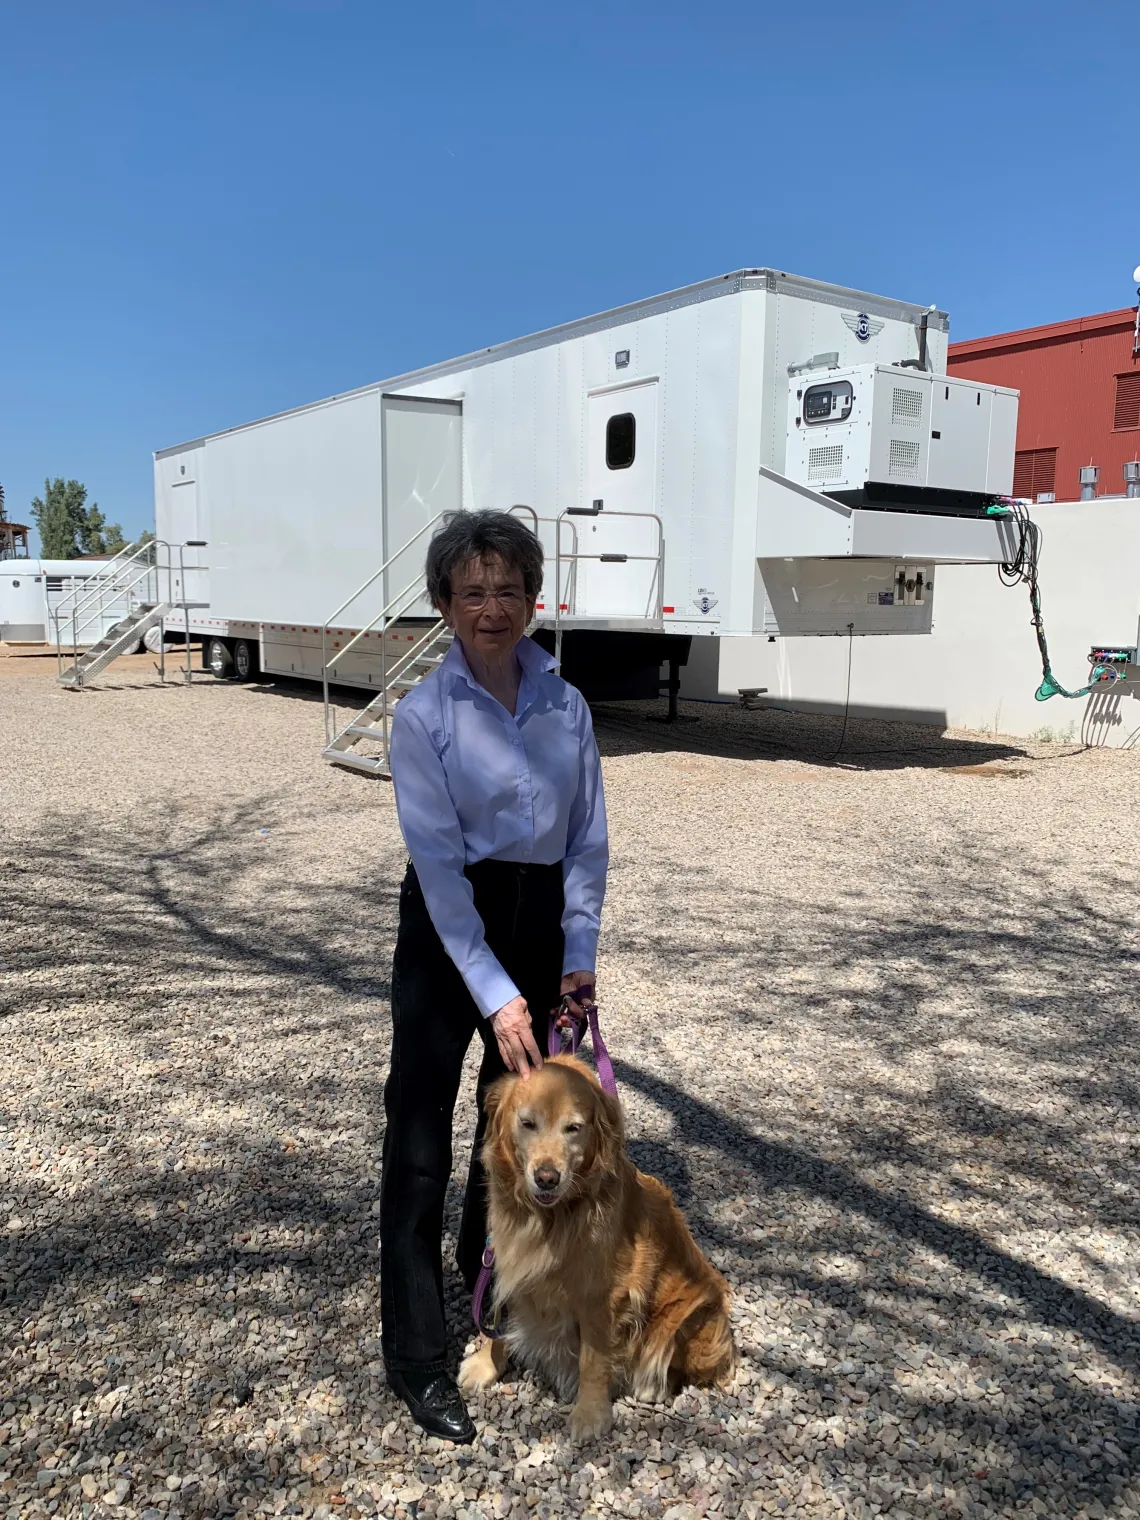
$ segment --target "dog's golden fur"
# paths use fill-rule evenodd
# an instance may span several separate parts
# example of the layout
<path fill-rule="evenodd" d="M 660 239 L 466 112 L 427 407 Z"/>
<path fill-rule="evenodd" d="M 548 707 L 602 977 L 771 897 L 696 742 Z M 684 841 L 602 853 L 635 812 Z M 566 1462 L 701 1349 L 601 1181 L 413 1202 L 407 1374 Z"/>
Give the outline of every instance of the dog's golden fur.
<path fill-rule="evenodd" d="M 564 1399 L 576 1398 L 570 1427 L 576 1439 L 604 1434 L 610 1427 L 615 1390 L 658 1402 L 685 1385 L 724 1382 L 731 1374 L 734 1362 L 726 1282 L 701 1254 L 667 1187 L 636 1169 L 625 1153 L 621 1104 L 604 1092 L 590 1069 L 572 1057 L 559 1055 L 524 1082 L 514 1075 L 501 1078 L 486 1094 L 488 1126 L 482 1155 L 488 1178 L 490 1235 L 495 1254 L 495 1301 L 507 1309 L 507 1340 L 482 1341 L 460 1368 L 460 1385 L 469 1394 L 494 1382 L 503 1371 L 509 1350 L 547 1373 Z"/>

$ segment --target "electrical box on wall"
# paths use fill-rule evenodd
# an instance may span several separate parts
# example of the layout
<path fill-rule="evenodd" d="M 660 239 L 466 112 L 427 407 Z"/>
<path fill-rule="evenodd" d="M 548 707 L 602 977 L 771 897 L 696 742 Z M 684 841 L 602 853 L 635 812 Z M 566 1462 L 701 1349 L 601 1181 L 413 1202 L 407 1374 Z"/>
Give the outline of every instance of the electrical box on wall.
<path fill-rule="evenodd" d="M 770 635 L 797 636 L 864 635 L 931 632 L 934 583 L 934 567 L 868 559 L 758 559 L 758 569 L 763 595 L 763 632 Z"/>
<path fill-rule="evenodd" d="M 912 491 L 914 510 L 930 510 L 929 492 L 981 497 L 1008 494 L 1012 488 L 1013 447 L 1017 413 L 1016 391 L 898 366 L 864 365 L 795 375 L 789 386 L 788 434 L 785 473 L 791 479 L 853 504 L 875 505 L 877 495 L 886 504 L 905 510 Z"/>

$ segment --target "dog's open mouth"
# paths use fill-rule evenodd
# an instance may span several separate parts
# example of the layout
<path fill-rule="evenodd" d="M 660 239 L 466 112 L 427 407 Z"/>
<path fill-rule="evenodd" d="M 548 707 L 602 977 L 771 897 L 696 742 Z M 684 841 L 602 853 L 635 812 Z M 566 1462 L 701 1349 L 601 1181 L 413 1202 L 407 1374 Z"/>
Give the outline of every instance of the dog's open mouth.
<path fill-rule="evenodd" d="M 549 1207 L 557 1203 L 560 1197 L 560 1189 L 556 1187 L 549 1189 L 535 1187 L 533 1194 L 535 1200 L 540 1206 Z"/>

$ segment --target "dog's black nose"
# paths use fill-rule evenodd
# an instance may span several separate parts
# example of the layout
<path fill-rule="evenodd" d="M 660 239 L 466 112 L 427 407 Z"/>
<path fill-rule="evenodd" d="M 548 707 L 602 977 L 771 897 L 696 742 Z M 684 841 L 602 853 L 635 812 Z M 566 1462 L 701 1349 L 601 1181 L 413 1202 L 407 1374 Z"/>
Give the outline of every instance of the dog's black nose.
<path fill-rule="evenodd" d="M 534 1170 L 534 1179 L 537 1186 L 544 1191 L 551 1191 L 559 1185 L 561 1175 L 558 1169 L 551 1166 L 540 1166 Z"/>

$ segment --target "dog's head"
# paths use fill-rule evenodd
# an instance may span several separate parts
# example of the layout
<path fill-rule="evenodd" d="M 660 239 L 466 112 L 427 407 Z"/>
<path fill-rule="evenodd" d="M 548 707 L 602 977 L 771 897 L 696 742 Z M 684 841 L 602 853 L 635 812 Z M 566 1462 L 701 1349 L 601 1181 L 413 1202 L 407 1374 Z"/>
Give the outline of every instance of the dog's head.
<path fill-rule="evenodd" d="M 525 1082 L 513 1074 L 499 1079 L 489 1090 L 484 1101 L 489 1122 L 483 1160 L 494 1178 L 510 1189 L 522 1204 L 550 1209 L 595 1192 L 601 1179 L 615 1175 L 624 1153 L 624 1136 L 620 1103 L 604 1091 L 590 1069 L 572 1056 L 555 1056 Z"/>

